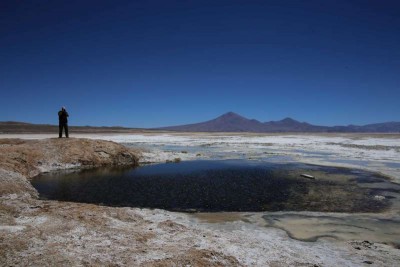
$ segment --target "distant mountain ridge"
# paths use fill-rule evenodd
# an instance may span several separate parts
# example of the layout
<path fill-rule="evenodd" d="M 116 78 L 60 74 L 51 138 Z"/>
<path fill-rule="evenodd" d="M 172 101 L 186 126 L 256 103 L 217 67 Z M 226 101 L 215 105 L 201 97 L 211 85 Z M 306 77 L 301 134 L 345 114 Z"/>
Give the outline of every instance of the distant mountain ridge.
<path fill-rule="evenodd" d="M 228 112 L 214 119 L 207 121 L 198 123 L 183 125 L 149 129 L 139 128 L 129 128 L 118 126 L 102 126 L 98 127 L 94 126 L 71 126 L 69 127 L 72 132 L 89 133 L 135 133 L 150 130 L 154 130 L 186 132 L 248 132 L 263 133 L 286 132 L 292 132 L 339 133 L 400 133 L 400 122 L 390 122 L 370 124 L 361 126 L 356 125 L 340 126 L 323 126 L 313 125 L 306 122 L 300 122 L 291 118 L 287 118 L 277 121 L 260 122 L 254 119 L 249 119 L 233 112 Z M 23 122 L 9 121 L 0 121 L 0 134 L 13 133 L 58 133 L 58 125 L 40 124 L 35 124 Z"/>
<path fill-rule="evenodd" d="M 56 133 L 58 136 L 58 125 L 42 124 L 35 124 L 23 122 L 9 121 L 0 121 L 0 134 L 27 133 Z M 141 131 L 144 129 L 130 128 L 126 128 L 118 126 L 114 126 L 108 127 L 102 126 L 98 127 L 94 126 L 69 126 L 70 132 L 81 133 L 128 133 Z"/>
<path fill-rule="evenodd" d="M 214 119 L 208 121 L 197 123 L 184 125 L 155 128 L 158 130 L 164 130 L 188 132 L 270 132 L 342 132 L 347 133 L 345 132 L 394 133 L 400 132 L 400 122 L 391 122 L 371 124 L 360 126 L 355 125 L 341 126 L 323 126 L 313 125 L 306 122 L 300 122 L 291 118 L 286 118 L 279 121 L 273 121 L 263 122 L 253 119 L 249 119 L 233 112 L 228 112 Z"/>

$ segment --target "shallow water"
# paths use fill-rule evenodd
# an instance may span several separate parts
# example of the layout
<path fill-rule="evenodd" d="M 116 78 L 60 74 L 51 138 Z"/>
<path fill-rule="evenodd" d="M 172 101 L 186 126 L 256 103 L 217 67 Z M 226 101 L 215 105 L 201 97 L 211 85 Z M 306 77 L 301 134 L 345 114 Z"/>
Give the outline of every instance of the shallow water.
<path fill-rule="evenodd" d="M 44 174 L 33 179 L 32 183 L 42 198 L 120 206 L 159 208 L 177 211 L 197 212 L 193 214 L 196 218 L 219 227 L 231 227 L 230 221 L 240 221 L 260 226 L 282 229 L 292 238 L 305 241 L 314 241 L 320 238 L 331 238 L 343 240 L 368 240 L 372 242 L 383 242 L 400 246 L 400 185 L 392 183 L 382 176 L 361 170 L 292 163 L 279 163 L 271 156 L 271 160 L 257 161 L 234 160 L 212 161 L 193 161 L 177 163 L 149 165 L 133 169 L 129 168 L 117 168 L 63 171 Z M 313 175 L 316 179 L 312 180 L 301 177 L 302 172 Z"/>
<path fill-rule="evenodd" d="M 313 242 L 322 238 L 326 238 L 346 241 L 355 240 L 367 240 L 370 242 L 378 242 L 388 244 L 398 248 L 400 247 L 400 218 L 398 215 L 382 213 L 333 213 L 280 211 L 281 212 L 256 212 L 252 213 L 230 212 L 208 213 L 196 213 L 192 215 L 195 219 L 201 223 L 207 223 L 208 227 L 219 229 L 219 228 L 235 230 L 237 226 L 240 230 L 241 224 L 235 223 L 239 221 L 261 227 L 268 227 L 280 229 L 286 232 L 289 237 L 295 239 L 308 242 Z"/>
<path fill-rule="evenodd" d="M 208 212 L 231 211 L 302 211 L 347 212 L 378 212 L 388 209 L 393 202 L 390 198 L 393 194 L 394 187 L 382 176 L 364 171 L 354 171 L 350 169 L 320 166 L 295 163 L 287 163 L 281 164 L 274 162 L 235 160 L 214 161 L 191 161 L 174 164 L 162 164 L 150 165 L 132 169 L 124 169 L 118 168 L 75 171 L 67 171 L 43 174 L 33 179 L 32 184 L 40 194 L 41 198 L 119 206 L 158 208 L 176 211 L 204 211 Z M 301 177 L 302 172 L 313 175 L 317 179 L 309 179 Z M 378 199 L 374 196 L 378 193 L 385 197 Z"/>

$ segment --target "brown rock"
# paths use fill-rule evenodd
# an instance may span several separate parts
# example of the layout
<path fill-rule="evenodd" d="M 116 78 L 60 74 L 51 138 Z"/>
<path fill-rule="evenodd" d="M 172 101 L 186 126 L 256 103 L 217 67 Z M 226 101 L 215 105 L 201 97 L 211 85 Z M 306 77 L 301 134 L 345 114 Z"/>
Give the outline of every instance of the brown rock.
<path fill-rule="evenodd" d="M 77 138 L 62 139 L 54 138 L 55 139 L 33 140 L 7 139 L 0 139 L 0 195 L 15 193 L 28 193 L 32 196 L 37 196 L 36 190 L 30 185 L 27 179 L 31 178 L 42 172 L 77 167 L 92 167 L 116 165 L 129 165 L 138 166 L 139 151 L 133 151 L 119 144 L 108 141 Z"/>

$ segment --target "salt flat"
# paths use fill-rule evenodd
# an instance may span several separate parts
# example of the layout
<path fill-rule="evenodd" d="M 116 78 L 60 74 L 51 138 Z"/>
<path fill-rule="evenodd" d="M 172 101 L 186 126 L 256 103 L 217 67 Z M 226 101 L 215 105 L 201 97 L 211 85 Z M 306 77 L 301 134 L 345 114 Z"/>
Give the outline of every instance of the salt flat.
<path fill-rule="evenodd" d="M 283 160 L 291 160 L 313 164 L 358 168 L 380 173 L 389 176 L 395 183 L 400 183 L 400 134 L 287 134 L 221 133 L 162 133 L 152 132 L 141 134 L 77 134 L 72 136 L 112 141 L 133 147 L 139 147 L 144 149 L 142 163 L 157 163 L 179 157 L 183 160 L 204 159 L 229 159 L 234 158 L 260 160 L 270 159 Z M 2 134 L 0 138 L 44 139 L 56 136 L 49 134 Z"/>
<path fill-rule="evenodd" d="M 98 134 L 92 135 L 88 134 L 78 135 L 82 137 L 114 141 L 132 147 L 140 147 L 144 149 L 142 163 L 155 163 L 177 158 L 184 160 L 205 159 L 230 159 L 234 158 L 258 160 L 290 160 L 313 164 L 358 168 L 380 173 L 389 176 L 395 183 L 400 183 L 400 134 L 263 134 L 245 133 L 241 134 L 223 133 L 149 133 L 145 134 Z M 16 135 L 22 138 L 44 138 L 50 135 Z"/>
<path fill-rule="evenodd" d="M 118 211 L 139 214 L 145 221 L 140 228 L 142 232 L 156 235 L 146 239 L 146 252 L 135 251 L 136 263 L 169 258 L 179 252 L 186 253 L 184 248 L 193 246 L 195 250 L 212 251 L 237 258 L 236 264 L 261 266 L 276 265 L 285 266 L 315 264 L 319 266 L 357 266 L 371 262 L 377 266 L 396 266 L 400 261 L 399 250 L 391 246 L 393 242 L 386 242 L 383 235 L 399 240 L 400 210 L 396 203 L 389 211 L 377 214 L 358 213 L 354 214 L 313 212 L 281 212 L 204 214 L 190 215 L 165 211 L 131 208 L 111 208 L 90 206 L 90 209 L 100 209 L 93 215 L 95 219 L 106 212 L 112 214 Z M 114 141 L 129 147 L 142 148 L 141 164 L 159 163 L 178 158 L 184 160 L 219 159 L 243 159 L 280 162 L 298 161 L 313 164 L 330 165 L 364 169 L 384 174 L 395 182 L 400 184 L 400 135 L 326 134 L 282 134 L 174 133 L 147 133 L 143 134 L 82 134 L 74 136 Z M 92 233 L 95 228 L 88 228 L 78 235 L 88 239 L 86 243 L 75 238 L 70 239 L 69 234 L 78 229 L 69 222 L 71 230 L 63 238 L 72 244 L 81 244 L 90 247 L 90 251 L 98 252 L 98 246 L 104 246 L 104 253 L 96 254 L 96 258 L 108 262 L 107 255 L 114 255 L 116 251 L 107 250 L 109 236 L 119 236 L 117 242 L 121 248 L 129 247 L 129 235 L 134 229 L 131 222 L 110 217 L 100 232 Z M 54 210 L 64 209 L 81 209 L 84 217 L 89 207 L 84 204 L 65 204 L 47 200 L 46 205 L 55 205 Z M 0 231 L 19 232 L 32 222 L 20 217 L 11 228 L 5 224 Z M 52 135 L 0 135 L 1 138 L 43 139 L 56 136 Z M 71 247 L 71 257 L 86 257 L 87 255 Z M 31 218 L 38 225 L 48 224 L 38 214 Z M 6 204 L 18 201 L 11 196 L 3 197 Z M 72 217 L 77 214 L 72 212 L 70 221 L 76 223 Z M 325 233 L 335 233 L 335 239 Z M 168 220 L 174 221 L 169 227 Z M 316 242 L 305 242 L 300 240 L 307 240 Z M 228 258 L 224 259 L 228 265 Z"/>

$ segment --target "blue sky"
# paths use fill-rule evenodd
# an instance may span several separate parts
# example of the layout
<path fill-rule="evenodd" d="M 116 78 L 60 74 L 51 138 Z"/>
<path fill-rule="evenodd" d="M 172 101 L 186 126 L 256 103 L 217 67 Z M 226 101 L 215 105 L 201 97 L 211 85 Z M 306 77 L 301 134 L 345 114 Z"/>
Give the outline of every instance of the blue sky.
<path fill-rule="evenodd" d="M 0 121 L 7 120 L 57 124 L 57 112 L 61 106 L 66 106 L 70 114 L 70 125 L 117 125 L 133 127 L 153 127 L 183 124 L 208 120 L 229 111 L 262 121 L 277 120 L 287 117 L 322 125 L 363 124 L 388 121 L 400 121 L 400 1 L 331 1 L 150 1 L 0 1 Z"/>

